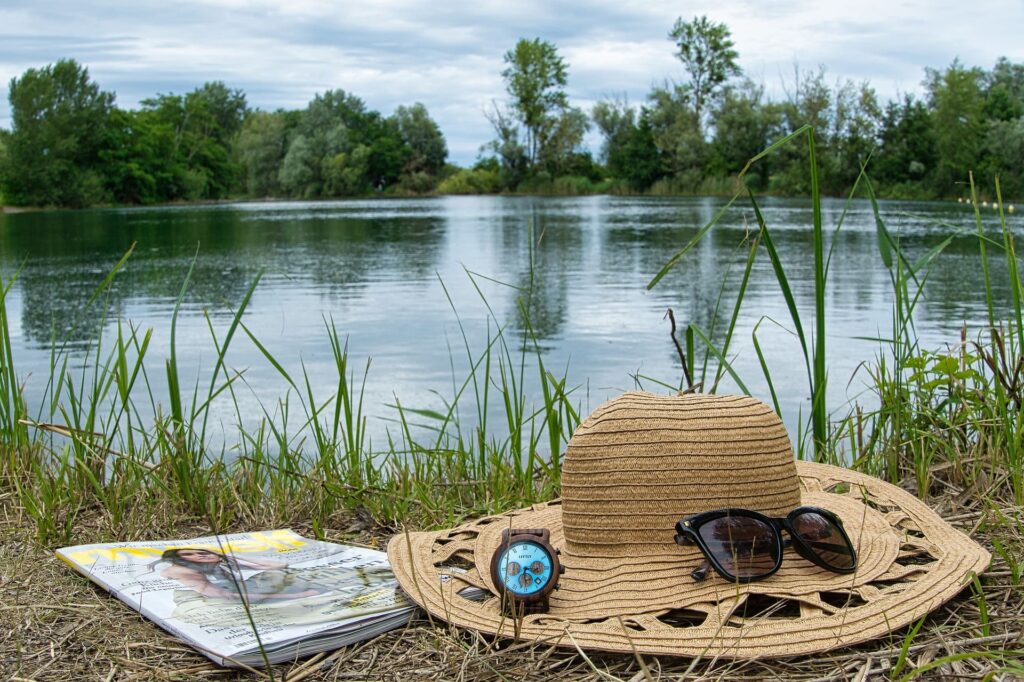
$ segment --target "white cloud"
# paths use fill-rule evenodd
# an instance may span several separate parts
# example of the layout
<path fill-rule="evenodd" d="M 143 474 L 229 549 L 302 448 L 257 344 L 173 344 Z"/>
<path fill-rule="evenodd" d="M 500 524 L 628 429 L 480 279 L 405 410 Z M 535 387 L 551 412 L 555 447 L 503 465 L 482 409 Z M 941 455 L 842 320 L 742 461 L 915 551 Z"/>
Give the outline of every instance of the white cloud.
<path fill-rule="evenodd" d="M 632 102 L 642 102 L 652 83 L 683 76 L 667 34 L 681 8 L 690 16 L 703 14 L 729 25 L 745 71 L 779 96 L 781 78 L 791 79 L 795 63 L 807 71 L 826 64 L 831 78 L 869 79 L 883 98 L 918 89 L 926 66 L 942 68 L 958 56 L 968 65 L 991 66 L 999 55 L 1024 61 L 1018 29 L 1024 24 L 1024 8 L 1019 3 L 904 0 L 862 0 L 858 3 L 802 0 L 735 0 L 727 5 L 703 0 L 680 7 L 632 0 L 583 3 L 485 0 L 469 3 L 426 3 L 401 0 L 350 2 L 243 0 L 196 0 L 177 3 L 48 0 L 21 7 L 0 6 L 0 95 L 6 100 L 6 83 L 26 69 L 69 56 L 90 67 L 91 74 L 105 88 L 117 91 L 119 104 L 130 107 L 158 92 L 187 90 L 216 78 L 247 91 L 251 105 L 266 109 L 299 107 L 324 89 L 340 87 L 359 95 L 372 107 L 388 114 L 399 104 L 423 101 L 445 131 L 454 160 L 467 164 L 492 133 L 481 111 L 491 99 L 502 96 L 502 55 L 520 37 L 541 37 L 555 42 L 570 66 L 570 93 L 576 103 L 588 105 L 605 96 L 626 94 Z M 0 104 L 0 126 L 11 125 L 6 101 Z"/>

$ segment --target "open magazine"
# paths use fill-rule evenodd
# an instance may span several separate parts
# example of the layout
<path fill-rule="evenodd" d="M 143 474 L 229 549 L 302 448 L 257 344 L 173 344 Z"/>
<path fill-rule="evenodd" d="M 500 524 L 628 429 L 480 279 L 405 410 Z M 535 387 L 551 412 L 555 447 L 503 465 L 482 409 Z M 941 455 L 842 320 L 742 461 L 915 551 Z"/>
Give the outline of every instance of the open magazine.
<path fill-rule="evenodd" d="M 401 593 L 384 552 L 308 539 L 286 529 L 169 541 L 114 543 L 76 546 L 57 550 L 57 556 L 136 610 L 222 665 L 260 665 L 265 657 L 274 663 L 351 644 L 405 624 L 415 608 Z"/>

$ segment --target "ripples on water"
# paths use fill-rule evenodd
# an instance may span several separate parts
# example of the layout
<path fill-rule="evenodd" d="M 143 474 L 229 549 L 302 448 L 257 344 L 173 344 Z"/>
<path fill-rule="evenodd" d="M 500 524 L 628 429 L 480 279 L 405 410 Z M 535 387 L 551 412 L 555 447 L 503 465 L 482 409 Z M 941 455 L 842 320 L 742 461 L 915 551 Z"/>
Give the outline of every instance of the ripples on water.
<path fill-rule="evenodd" d="M 373 358 L 365 396 L 374 439 L 381 445 L 396 395 L 405 406 L 439 409 L 465 376 L 468 365 L 458 318 L 476 355 L 500 323 L 518 343 L 525 335 L 517 301 L 530 291 L 529 314 L 548 367 L 558 375 L 566 368 L 585 413 L 609 396 L 634 387 L 637 374 L 645 387 L 661 391 L 654 380 L 678 385 L 680 370 L 663 313 L 672 306 L 679 320 L 710 328 L 724 278 L 729 278 L 717 325 L 723 328 L 746 254 L 740 242 L 757 226 L 751 210 L 740 202 L 652 292 L 644 289 L 650 279 L 724 204 L 719 199 L 448 197 L 431 199 L 253 203 L 214 206 L 34 213 L 0 216 L 0 257 L 6 277 L 21 268 L 8 300 L 14 354 L 32 407 L 41 404 L 52 339 L 66 338 L 77 363 L 82 364 L 99 325 L 109 340 L 118 319 L 155 331 L 148 365 L 155 395 L 165 396 L 163 364 L 168 355 L 171 312 L 187 270 L 195 259 L 192 281 L 178 321 L 178 358 L 186 387 L 202 375 L 204 387 L 216 356 L 205 318 L 208 314 L 220 338 L 257 273 L 264 273 L 244 322 L 289 371 L 298 376 L 303 365 L 321 397 L 334 391 L 333 362 L 323 324 L 330 319 L 348 340 L 353 367 Z M 879 344 L 857 338 L 887 336 L 891 327 L 891 283 L 880 260 L 873 217 L 867 202 L 854 202 L 833 245 L 827 305 L 830 409 L 843 412 L 863 391 L 854 369 L 879 355 Z M 935 263 L 915 319 L 925 348 L 957 342 L 962 323 L 977 331 L 985 318 L 984 291 L 970 209 L 949 203 L 884 203 L 889 226 L 913 260 L 954 230 L 964 231 Z M 755 323 L 769 363 L 792 436 L 809 406 L 805 367 L 768 259 L 762 251 L 753 269 L 730 357 L 753 394 L 769 399 L 750 340 Z M 762 207 L 810 333 L 813 302 L 813 263 L 810 202 L 767 199 Z M 288 387 L 250 341 L 239 333 L 228 355 L 229 366 L 246 372 L 239 396 L 246 416 L 274 410 Z M 134 241 L 138 247 L 110 292 L 105 320 L 81 311 L 97 285 Z M 992 254 L 996 301 L 1008 299 L 1005 270 L 997 254 Z M 835 225 L 844 207 L 841 201 L 824 202 L 826 230 Z M 235 408 L 221 400 L 214 412 L 226 428 L 235 425 Z M 467 403 L 460 416 L 471 421 L 476 410 Z M 497 320 L 492 319 L 476 288 L 480 287 Z"/>

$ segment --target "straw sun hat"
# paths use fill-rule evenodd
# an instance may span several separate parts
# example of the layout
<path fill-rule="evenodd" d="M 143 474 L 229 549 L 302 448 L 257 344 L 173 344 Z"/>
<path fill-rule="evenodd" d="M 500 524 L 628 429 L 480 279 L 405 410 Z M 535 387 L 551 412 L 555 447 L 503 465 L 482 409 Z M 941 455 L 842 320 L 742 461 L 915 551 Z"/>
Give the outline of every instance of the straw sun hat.
<path fill-rule="evenodd" d="M 804 654 L 850 645 L 885 635 L 912 622 L 957 594 L 990 563 L 990 554 L 910 494 L 881 480 L 835 466 L 794 461 L 790 440 L 780 418 L 766 405 L 750 397 L 709 395 L 659 396 L 633 391 L 602 404 L 580 425 L 568 445 L 562 466 L 562 499 L 486 518 L 443 531 L 398 534 L 387 547 L 396 576 L 408 595 L 436 618 L 485 633 L 548 644 L 612 651 L 746 659 Z M 779 518 L 800 505 L 815 505 L 837 513 L 857 550 L 857 572 L 843 575 L 820 568 L 787 549 L 777 574 L 749 584 L 732 584 L 713 572 L 698 583 L 689 574 L 704 559 L 698 548 L 674 543 L 674 525 L 682 516 L 736 506 Z M 547 612 L 514 619 L 503 612 L 488 570 L 503 529 L 546 528 L 565 568 Z"/>

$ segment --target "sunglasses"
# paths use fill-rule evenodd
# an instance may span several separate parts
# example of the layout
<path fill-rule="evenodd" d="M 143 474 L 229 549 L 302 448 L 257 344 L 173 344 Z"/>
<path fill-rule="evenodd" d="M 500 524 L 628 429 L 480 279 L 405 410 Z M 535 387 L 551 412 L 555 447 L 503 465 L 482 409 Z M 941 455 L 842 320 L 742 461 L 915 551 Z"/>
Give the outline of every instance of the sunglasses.
<path fill-rule="evenodd" d="M 680 545 L 697 545 L 707 559 L 690 576 L 697 582 L 704 580 L 710 566 L 727 581 L 743 583 L 764 579 L 774 574 L 781 566 L 784 547 L 791 545 L 800 556 L 823 568 L 836 573 L 852 573 L 857 567 L 856 552 L 838 516 L 827 510 L 809 506 L 795 508 L 785 517 L 769 517 L 754 511 L 742 509 L 725 509 L 710 511 L 688 517 L 677 522 L 675 540 Z M 782 530 L 786 530 L 791 541 L 783 542 Z"/>

